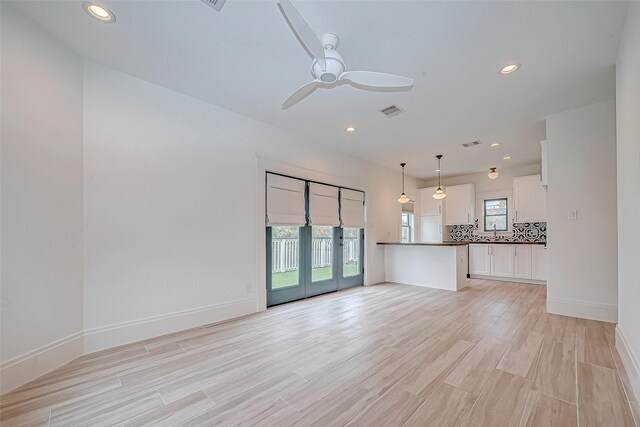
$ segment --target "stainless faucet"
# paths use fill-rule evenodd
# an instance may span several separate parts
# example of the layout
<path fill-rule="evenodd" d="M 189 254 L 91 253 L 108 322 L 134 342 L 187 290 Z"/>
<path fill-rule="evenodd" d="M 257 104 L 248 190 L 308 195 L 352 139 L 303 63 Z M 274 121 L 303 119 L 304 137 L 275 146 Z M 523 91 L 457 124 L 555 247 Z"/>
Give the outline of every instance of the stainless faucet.
<path fill-rule="evenodd" d="M 493 229 L 494 240 L 495 239 L 497 239 L 497 233 L 496 224 L 494 224 Z"/>

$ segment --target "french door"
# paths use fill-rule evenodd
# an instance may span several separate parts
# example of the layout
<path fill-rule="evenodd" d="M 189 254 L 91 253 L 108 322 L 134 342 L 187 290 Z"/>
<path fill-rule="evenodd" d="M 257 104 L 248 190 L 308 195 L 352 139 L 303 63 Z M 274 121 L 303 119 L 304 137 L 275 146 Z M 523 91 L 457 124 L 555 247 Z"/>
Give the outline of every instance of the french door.
<path fill-rule="evenodd" d="M 274 226 L 266 228 L 267 246 L 267 305 L 270 306 L 361 285 L 363 284 L 364 230 L 359 228 L 344 228 L 328 226 L 308 226 Z"/>

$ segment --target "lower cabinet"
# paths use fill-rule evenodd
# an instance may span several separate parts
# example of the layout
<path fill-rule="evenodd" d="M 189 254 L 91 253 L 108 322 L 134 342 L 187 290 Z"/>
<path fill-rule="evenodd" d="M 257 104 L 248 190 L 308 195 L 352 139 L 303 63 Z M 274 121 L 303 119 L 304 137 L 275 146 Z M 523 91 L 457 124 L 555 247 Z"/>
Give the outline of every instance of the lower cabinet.
<path fill-rule="evenodd" d="M 469 274 L 474 275 L 542 281 L 547 281 L 547 254 L 545 245 L 527 244 L 469 244 Z"/>
<path fill-rule="evenodd" d="M 534 280 L 542 280 L 546 281 L 548 276 L 548 256 L 547 247 L 542 245 L 536 245 L 532 247 L 532 254 L 531 261 L 532 269 L 531 278 Z"/>
<path fill-rule="evenodd" d="M 532 278 L 532 245 L 514 245 L 514 277 L 519 278 L 528 279 Z"/>
<path fill-rule="evenodd" d="M 497 244 L 495 245 L 491 245 L 490 254 L 491 252 L 491 275 L 502 277 L 514 277 L 514 245 L 502 244 Z"/>
<path fill-rule="evenodd" d="M 491 275 L 490 255 L 489 251 L 491 245 L 485 244 L 469 244 L 469 274 L 487 275 Z"/>

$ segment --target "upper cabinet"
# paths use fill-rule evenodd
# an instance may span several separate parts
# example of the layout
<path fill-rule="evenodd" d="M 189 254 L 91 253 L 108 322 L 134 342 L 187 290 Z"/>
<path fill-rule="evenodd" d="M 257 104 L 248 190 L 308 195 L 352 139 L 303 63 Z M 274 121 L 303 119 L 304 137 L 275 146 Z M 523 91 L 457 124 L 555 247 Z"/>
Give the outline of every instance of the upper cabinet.
<path fill-rule="evenodd" d="M 528 176 L 518 177 L 513 179 L 514 212 L 512 217 L 513 221 L 518 223 L 531 222 L 546 222 L 546 201 L 547 197 L 546 192 L 541 182 L 540 174 Z"/>
<path fill-rule="evenodd" d="M 420 208 L 420 216 L 438 216 L 443 215 L 443 203 L 444 199 L 438 200 L 432 197 L 437 187 L 431 187 L 427 188 L 423 188 L 419 190 Z"/>
<path fill-rule="evenodd" d="M 472 184 L 462 184 L 464 185 L 446 186 L 446 196 L 445 200 L 446 208 L 445 216 L 446 220 L 446 225 L 467 225 L 475 223 L 475 186 Z"/>

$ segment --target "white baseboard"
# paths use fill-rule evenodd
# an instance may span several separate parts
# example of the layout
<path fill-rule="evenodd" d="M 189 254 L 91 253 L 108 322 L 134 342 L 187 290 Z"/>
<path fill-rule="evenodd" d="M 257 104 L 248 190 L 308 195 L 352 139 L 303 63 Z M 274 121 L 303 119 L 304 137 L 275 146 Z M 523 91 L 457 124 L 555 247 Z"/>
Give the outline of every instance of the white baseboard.
<path fill-rule="evenodd" d="M 619 324 L 616 328 L 616 335 L 615 344 L 629 378 L 636 399 L 640 397 L 640 361 L 629 344 Z"/>
<path fill-rule="evenodd" d="M 7 361 L 0 365 L 0 394 L 3 394 L 39 377 L 56 368 L 82 355 L 84 350 L 83 337 L 83 330 L 76 333 Z"/>
<path fill-rule="evenodd" d="M 545 285 L 546 287 L 547 282 L 542 280 L 538 280 L 526 279 L 510 277 L 504 277 L 484 275 L 470 274 L 470 278 L 475 279 L 491 280 L 498 281 L 502 281 L 516 283 L 532 284 L 541 285 Z"/>
<path fill-rule="evenodd" d="M 52 370 L 82 355 L 97 351 L 200 326 L 227 320 L 257 312 L 257 304 L 256 297 L 186 310 L 78 332 L 3 363 L 0 367 L 0 395 L 8 392 L 39 377 Z"/>
<path fill-rule="evenodd" d="M 607 322 L 616 323 L 618 318 L 617 305 L 597 303 L 584 301 L 547 297 L 547 312 L 554 314 L 602 321 Z"/>
<path fill-rule="evenodd" d="M 255 297 L 171 313 L 90 329 L 84 331 L 84 350 L 85 354 L 121 345 L 155 337 L 203 325 L 214 323 L 257 312 L 257 303 Z"/>

